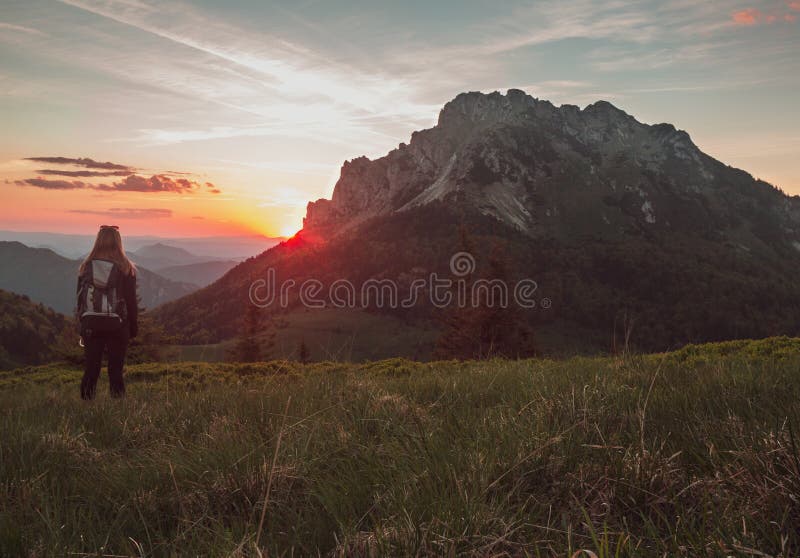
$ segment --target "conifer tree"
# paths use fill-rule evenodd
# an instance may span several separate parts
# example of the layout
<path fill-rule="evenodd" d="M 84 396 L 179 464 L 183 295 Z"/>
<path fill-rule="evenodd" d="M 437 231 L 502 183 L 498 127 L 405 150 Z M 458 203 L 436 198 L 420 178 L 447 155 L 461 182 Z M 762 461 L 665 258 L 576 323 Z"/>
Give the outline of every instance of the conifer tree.
<path fill-rule="evenodd" d="M 176 342 L 174 338 L 167 335 L 164 327 L 156 322 L 147 312 L 147 308 L 143 306 L 141 297 L 137 292 L 138 320 L 138 327 L 137 336 L 130 341 L 127 354 L 127 360 L 131 363 L 156 362 L 163 360 L 163 354 L 165 347 Z"/>
<path fill-rule="evenodd" d="M 458 288 L 456 280 L 451 291 L 452 298 L 450 307 L 445 309 L 440 321 L 442 332 L 437 340 L 433 358 L 446 359 L 467 359 L 474 358 L 474 341 L 478 334 L 475 328 L 476 323 L 475 310 L 470 304 L 460 305 L 458 299 Z M 474 256 L 475 248 L 475 243 L 463 222 L 459 228 L 459 243 L 457 251 L 467 253 Z M 456 278 L 464 283 L 466 293 L 471 293 L 474 273 Z"/>
<path fill-rule="evenodd" d="M 508 271 L 508 259 L 503 245 L 495 244 L 489 257 L 488 270 L 485 279 L 492 281 L 499 281 L 507 286 L 509 297 L 505 306 L 501 306 L 497 301 L 479 301 L 475 318 L 477 322 L 475 328 L 480 332 L 477 342 L 478 358 L 483 357 L 501 356 L 509 358 L 521 358 L 531 356 L 535 353 L 534 347 L 533 330 L 523 314 L 520 307 L 516 304 L 511 293 L 512 285 Z"/>
<path fill-rule="evenodd" d="M 301 339 L 298 349 L 298 358 L 299 362 L 306 364 L 310 361 L 310 353 L 304 339 Z"/>
<path fill-rule="evenodd" d="M 262 317 L 258 306 L 249 303 L 243 317 L 240 335 L 235 345 L 229 354 L 230 359 L 239 362 L 256 362 L 263 359 L 263 355 L 262 348 L 258 336 L 262 328 Z"/>
<path fill-rule="evenodd" d="M 531 356 L 535 353 L 533 339 L 533 330 L 511 296 L 512 286 L 508 271 L 508 263 L 504 248 L 499 244 L 495 244 L 488 259 L 488 270 L 480 279 L 488 281 L 498 281 L 507 287 L 508 298 L 505 305 L 500 304 L 500 300 L 492 298 L 486 291 L 484 296 L 480 297 L 474 289 L 476 281 L 473 274 L 460 278 L 465 280 L 467 305 L 462 306 L 457 304 L 445 315 L 443 331 L 438 341 L 434 354 L 435 358 L 475 359 L 496 357 L 519 358 Z M 467 252 L 475 246 L 467 231 L 461 227 L 461 245 Z"/>

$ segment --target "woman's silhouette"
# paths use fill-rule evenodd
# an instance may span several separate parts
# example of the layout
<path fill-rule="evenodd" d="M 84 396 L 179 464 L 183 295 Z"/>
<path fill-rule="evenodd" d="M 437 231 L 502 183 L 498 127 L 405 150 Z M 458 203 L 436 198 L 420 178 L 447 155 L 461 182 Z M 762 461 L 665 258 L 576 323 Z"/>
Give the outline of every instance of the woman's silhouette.
<path fill-rule="evenodd" d="M 81 397 L 88 400 L 94 398 L 104 351 L 108 350 L 108 371 L 111 397 L 122 397 L 125 393 L 123 374 L 125 356 L 129 340 L 137 335 L 138 324 L 137 320 L 136 269 L 125 253 L 118 227 L 102 225 L 98 233 L 93 248 L 79 268 L 78 289 L 78 318 L 85 351 L 85 367 L 81 387 Z"/>

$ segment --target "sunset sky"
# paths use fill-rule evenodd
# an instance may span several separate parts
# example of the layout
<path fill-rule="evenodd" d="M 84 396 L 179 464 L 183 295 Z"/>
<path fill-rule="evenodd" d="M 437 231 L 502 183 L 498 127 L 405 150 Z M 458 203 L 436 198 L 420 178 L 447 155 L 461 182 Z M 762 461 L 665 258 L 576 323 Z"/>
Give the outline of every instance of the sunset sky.
<path fill-rule="evenodd" d="M 0 0 L 0 188 L 0 229 L 93 233 L 99 223 L 119 224 L 126 233 L 195 236 L 253 233 L 285 236 L 299 229 L 307 201 L 330 196 L 343 161 L 362 155 L 377 158 L 408 139 L 412 131 L 432 126 L 442 105 L 460 92 L 523 89 L 536 97 L 583 106 L 604 98 L 646 123 L 670 122 L 687 131 L 702 150 L 726 163 L 742 168 L 794 195 L 800 192 L 800 1 L 530 2 L 452 1 L 292 1 L 244 0 L 180 2 L 169 0 Z"/>

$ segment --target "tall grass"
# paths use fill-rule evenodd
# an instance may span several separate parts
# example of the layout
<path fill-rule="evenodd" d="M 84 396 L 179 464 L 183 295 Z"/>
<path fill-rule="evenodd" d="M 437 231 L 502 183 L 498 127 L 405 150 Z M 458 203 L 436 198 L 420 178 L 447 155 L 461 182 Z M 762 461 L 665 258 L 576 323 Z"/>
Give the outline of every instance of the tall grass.
<path fill-rule="evenodd" d="M 360 365 L 275 362 L 251 365 L 201 364 L 140 365 L 128 368 L 129 395 L 121 402 L 102 395 L 90 404 L 77 398 L 79 373 L 52 366 L 0 374 L 0 556 L 223 556 L 388 555 L 571 556 L 583 548 L 600 556 L 797 556 L 800 552 L 800 453 L 798 449 L 798 402 L 800 395 L 800 342 L 780 339 L 763 342 L 691 348 L 676 353 L 635 358 L 421 363 L 393 360 Z"/>

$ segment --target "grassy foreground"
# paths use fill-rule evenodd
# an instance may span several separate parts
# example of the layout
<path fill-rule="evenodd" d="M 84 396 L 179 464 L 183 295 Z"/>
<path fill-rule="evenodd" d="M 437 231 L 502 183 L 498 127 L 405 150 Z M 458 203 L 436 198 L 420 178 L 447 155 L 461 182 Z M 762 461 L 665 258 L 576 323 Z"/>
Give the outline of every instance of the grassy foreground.
<path fill-rule="evenodd" d="M 397 359 L 361 365 L 275 362 L 247 365 L 185 363 L 131 366 L 127 372 L 129 395 L 123 402 L 108 399 L 106 378 L 101 379 L 99 400 L 88 404 L 77 398 L 79 373 L 53 366 L 0 373 L 0 556 L 306 556 L 404 556 L 408 555 L 569 556 L 584 548 L 602 556 L 800 556 L 800 340 L 781 338 L 686 348 L 676 353 L 640 357 L 421 364 Z"/>

